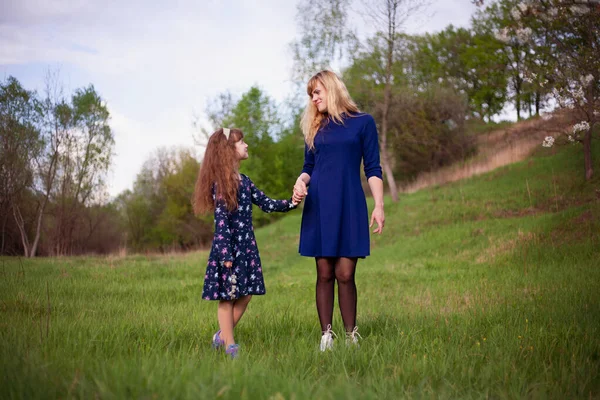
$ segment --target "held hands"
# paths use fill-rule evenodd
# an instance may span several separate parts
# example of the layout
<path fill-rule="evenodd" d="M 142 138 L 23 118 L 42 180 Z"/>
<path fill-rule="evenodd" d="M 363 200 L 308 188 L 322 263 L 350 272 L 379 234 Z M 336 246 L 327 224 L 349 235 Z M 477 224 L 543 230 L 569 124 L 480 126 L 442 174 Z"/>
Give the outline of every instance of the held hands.
<path fill-rule="evenodd" d="M 376 221 L 377 227 L 373 231 L 373 233 L 376 233 L 381 234 L 384 226 L 385 221 L 385 217 L 384 213 L 383 206 L 376 206 L 372 213 L 370 225 L 370 229 Z"/>
<path fill-rule="evenodd" d="M 232 261 L 226 261 L 222 263 L 224 264 L 223 265 L 227 268 L 231 268 L 233 264 Z"/>
<path fill-rule="evenodd" d="M 292 201 L 294 205 L 298 205 L 304 198 L 307 194 L 307 190 L 306 185 L 304 181 L 300 179 L 298 179 L 295 184 L 293 190 Z"/>

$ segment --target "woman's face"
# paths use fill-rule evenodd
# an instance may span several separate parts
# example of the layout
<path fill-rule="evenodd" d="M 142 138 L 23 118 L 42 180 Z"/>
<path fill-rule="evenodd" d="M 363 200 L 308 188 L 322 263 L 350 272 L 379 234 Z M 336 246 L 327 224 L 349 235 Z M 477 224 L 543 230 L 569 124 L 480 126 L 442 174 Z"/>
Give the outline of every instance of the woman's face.
<path fill-rule="evenodd" d="M 327 91 L 319 81 L 317 83 L 311 94 L 311 100 L 317 108 L 319 112 L 323 113 L 327 112 Z"/>
<path fill-rule="evenodd" d="M 248 158 L 248 145 L 244 142 L 243 138 L 236 142 L 235 143 L 235 147 L 238 160 L 244 160 Z"/>

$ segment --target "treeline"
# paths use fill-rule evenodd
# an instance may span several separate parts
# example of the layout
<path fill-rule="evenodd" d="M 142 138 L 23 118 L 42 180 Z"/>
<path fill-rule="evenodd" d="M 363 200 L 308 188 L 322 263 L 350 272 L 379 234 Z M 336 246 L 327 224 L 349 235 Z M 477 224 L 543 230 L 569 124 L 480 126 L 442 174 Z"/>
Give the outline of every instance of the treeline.
<path fill-rule="evenodd" d="M 26 256 L 75 254 L 92 250 L 101 252 L 110 251 L 119 244 L 119 232 L 111 232 L 115 227 L 107 218 L 112 205 L 104 205 L 107 201 L 103 190 L 106 174 L 110 165 L 114 143 L 113 135 L 108 123 L 109 113 L 106 105 L 93 86 L 77 89 L 69 96 L 64 96 L 54 76 L 48 76 L 45 94 L 41 96 L 35 92 L 26 90 L 13 76 L 0 83 L 0 229 L 0 254 L 21 254 Z"/>
<path fill-rule="evenodd" d="M 470 28 L 447 27 L 439 32 L 422 35 L 403 34 L 401 25 L 423 5 L 420 1 L 378 0 L 369 3 L 369 20 L 377 34 L 360 42 L 349 22 L 350 0 L 305 0 L 298 6 L 299 36 L 291 45 L 294 59 L 293 80 L 297 85 L 291 101 L 279 105 L 258 87 L 252 87 L 236 99 L 226 90 L 211 101 L 205 112 L 211 126 L 198 130 L 198 144 L 205 143 L 206 136 L 220 127 L 236 127 L 244 130 L 251 158 L 242 164 L 242 172 L 248 174 L 260 188 L 273 197 L 287 198 L 303 163 L 303 139 L 297 123 L 306 99 L 304 85 L 311 74 L 334 63 L 339 64 L 344 81 L 361 109 L 374 115 L 378 125 L 385 179 L 393 199 L 397 199 L 398 186 L 421 174 L 472 156 L 477 150 L 469 126 L 485 124 L 509 106 L 516 110 L 518 118 L 537 116 L 546 105 L 576 108 L 585 119 L 556 141 L 583 143 L 586 177 L 591 177 L 592 163 L 588 153 L 598 119 L 600 24 L 600 5 L 590 1 L 526 1 L 503 0 L 485 3 L 473 17 Z M 190 201 L 201 159 L 194 149 L 159 149 L 145 162 L 131 189 L 107 202 L 103 182 L 112 155 L 113 138 L 108 122 L 108 108 L 92 86 L 77 90 L 68 100 L 48 92 L 42 97 L 23 88 L 15 78 L 9 78 L 1 84 L 2 188 L 0 206 L 2 230 L 1 254 L 48 255 L 113 252 L 123 248 L 132 251 L 162 251 L 195 249 L 207 246 L 212 238 L 212 216 L 194 217 Z M 257 226 L 277 217 L 255 212 Z"/>

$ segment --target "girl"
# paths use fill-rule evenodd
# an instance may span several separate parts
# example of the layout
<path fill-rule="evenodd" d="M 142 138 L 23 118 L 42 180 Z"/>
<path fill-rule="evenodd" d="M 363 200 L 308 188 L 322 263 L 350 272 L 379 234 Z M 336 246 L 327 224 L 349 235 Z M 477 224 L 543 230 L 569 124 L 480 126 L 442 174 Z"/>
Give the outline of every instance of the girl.
<path fill-rule="evenodd" d="M 295 208 L 298 203 L 290 200 L 272 200 L 259 190 L 247 176 L 239 173 L 239 162 L 248 158 L 248 145 L 244 142 L 242 130 L 222 128 L 213 133 L 209 139 L 196 183 L 193 204 L 196 215 L 214 211 L 215 231 L 207 266 L 202 297 L 206 300 L 219 300 L 218 315 L 219 330 L 213 335 L 213 348 L 219 348 L 225 345 L 227 354 L 235 358 L 238 352 L 238 346 L 235 342 L 233 332 L 234 328 L 243 315 L 252 296 L 266 294 L 261 263 L 252 226 L 252 202 L 260 207 L 262 211 L 269 213 L 274 211 L 285 212 Z"/>

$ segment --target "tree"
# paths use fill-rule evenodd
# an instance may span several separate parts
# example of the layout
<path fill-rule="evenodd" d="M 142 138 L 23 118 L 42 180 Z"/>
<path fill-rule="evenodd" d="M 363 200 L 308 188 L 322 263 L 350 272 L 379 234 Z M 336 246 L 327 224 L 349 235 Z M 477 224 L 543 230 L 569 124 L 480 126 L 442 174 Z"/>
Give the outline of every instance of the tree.
<path fill-rule="evenodd" d="M 348 12 L 351 4 L 350 0 L 304 0 L 298 4 L 296 18 L 301 39 L 293 41 L 290 45 L 293 56 L 292 80 L 299 88 L 306 84 L 309 78 L 319 71 L 331 67 L 333 62 L 343 59 L 345 53 L 349 54 L 356 48 L 357 42 L 355 34 L 347 28 Z"/>
<path fill-rule="evenodd" d="M 535 114 L 539 115 L 540 109 L 549 92 L 543 85 L 543 81 L 548 78 L 544 75 L 549 68 L 549 60 L 541 53 L 537 53 L 519 36 L 506 34 L 506 28 L 520 18 L 520 13 L 517 0 L 503 0 L 490 4 L 485 10 L 479 10 L 473 20 L 474 29 L 478 32 L 492 36 L 502 44 L 501 48 L 506 58 L 507 77 L 509 81 L 509 92 L 512 96 L 518 120 L 522 119 L 521 112 L 529 110 L 530 117 L 532 115 L 531 106 L 535 106 Z"/>
<path fill-rule="evenodd" d="M 114 139 L 111 128 L 108 124 L 109 112 L 105 103 L 92 86 L 81 89 L 77 89 L 71 99 L 71 104 L 62 103 L 57 106 L 55 110 L 61 125 L 65 127 L 58 149 L 58 160 L 56 172 L 57 185 L 54 189 L 53 194 L 55 201 L 54 210 L 55 224 L 53 253 L 62 255 L 71 253 L 75 229 L 80 217 L 82 208 L 103 200 L 104 180 L 110 165 L 114 144 Z"/>
<path fill-rule="evenodd" d="M 505 103 L 507 82 L 506 77 L 506 67 L 507 61 L 502 50 L 502 44 L 495 40 L 491 34 L 483 32 L 478 32 L 464 28 L 456 28 L 451 25 L 437 34 L 428 34 L 414 39 L 414 68 L 420 89 L 438 85 L 449 86 L 456 91 L 467 95 L 471 115 L 488 121 L 502 109 Z"/>
<path fill-rule="evenodd" d="M 213 217 L 197 218 L 194 214 L 191 201 L 200 164 L 189 149 L 181 149 L 176 154 L 176 167 L 173 173 L 164 178 L 163 184 L 166 194 L 166 204 L 158 220 L 157 228 L 163 232 L 165 241 L 175 244 L 182 250 L 189 249 L 193 247 L 205 245 L 212 239 Z"/>
<path fill-rule="evenodd" d="M 212 237 L 213 216 L 197 218 L 193 213 L 191 201 L 198 171 L 200 165 L 190 148 L 159 148 L 147 159 L 138 174 L 132 191 L 128 190 L 119 195 L 116 202 L 119 211 L 126 222 L 127 244 L 137 251 L 156 249 L 162 251 L 173 249 L 184 250 L 205 245 Z"/>
<path fill-rule="evenodd" d="M 393 80 L 393 71 L 396 61 L 396 43 L 398 40 L 398 33 L 406 20 L 424 7 L 425 3 L 421 0 L 375 0 L 369 3 L 367 14 L 376 26 L 381 29 L 380 34 L 386 45 L 383 49 L 383 83 L 384 87 L 383 96 L 383 102 L 381 105 L 381 123 L 379 131 L 379 140 L 382 166 L 387 179 L 391 197 L 395 203 L 398 199 L 398 190 L 394 178 L 390 157 L 388 153 L 388 135 L 390 108 L 392 101 L 392 86 L 395 84 Z"/>
<path fill-rule="evenodd" d="M 30 249 L 26 225 L 19 203 L 23 198 L 24 192 L 33 185 L 35 172 L 35 161 L 39 156 L 43 145 L 39 127 L 40 115 L 40 105 L 36 93 L 24 89 L 16 78 L 10 76 L 4 83 L 0 83 L 0 216 L 2 227 L 0 250 L 0 254 L 4 252 L 6 227 L 10 214 L 12 214 L 19 230 L 24 250 L 26 256 L 35 255 L 35 248 Z"/>
<path fill-rule="evenodd" d="M 552 94 L 559 106 L 573 108 L 583 117 L 582 121 L 575 125 L 567 136 L 569 141 L 580 142 L 583 146 L 585 178 L 589 181 L 593 175 L 593 168 L 591 148 L 594 128 L 600 119 L 598 112 L 600 105 L 600 37 L 600 4 L 594 1 L 584 0 L 532 0 L 525 2 L 519 2 L 514 9 L 514 22 L 501 31 L 501 36 L 508 38 L 515 37 L 531 46 L 535 54 L 542 54 L 545 59 L 551 60 L 550 69 L 546 71 L 547 81 L 542 82 L 554 88 Z M 551 146 L 555 139 L 551 137 L 543 142 L 545 146 Z"/>

